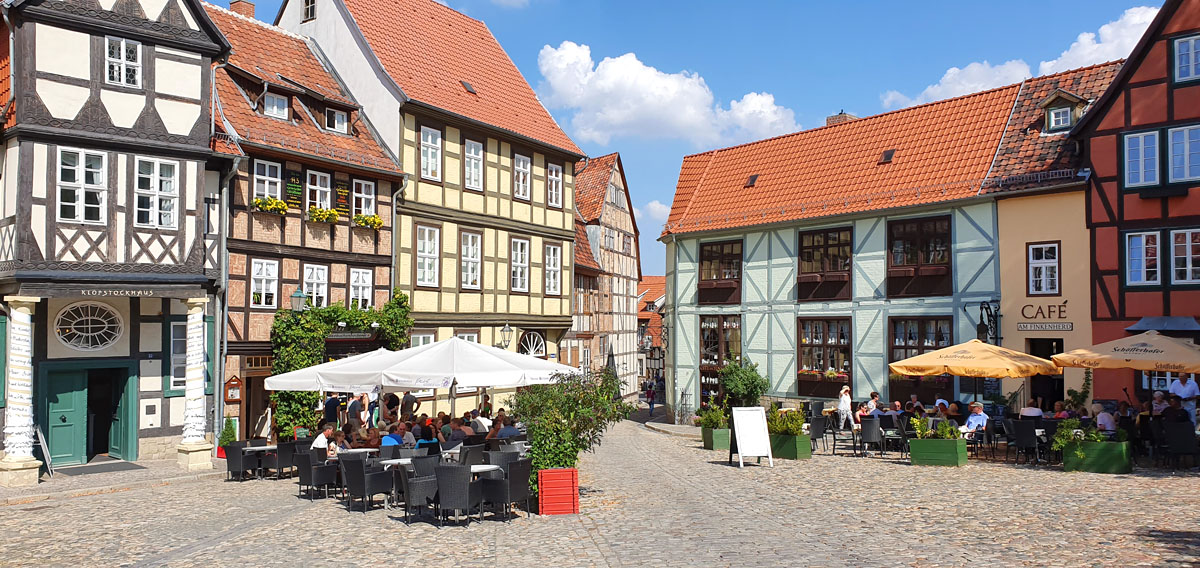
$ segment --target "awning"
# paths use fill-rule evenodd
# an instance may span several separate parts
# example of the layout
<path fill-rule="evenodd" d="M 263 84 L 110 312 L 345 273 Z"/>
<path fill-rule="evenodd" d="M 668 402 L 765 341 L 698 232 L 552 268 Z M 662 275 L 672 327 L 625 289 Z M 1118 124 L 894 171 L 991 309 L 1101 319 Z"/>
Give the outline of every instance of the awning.
<path fill-rule="evenodd" d="M 1133 325 L 1126 328 L 1128 332 L 1158 331 L 1185 332 L 1200 332 L 1200 323 L 1194 317 L 1182 316 L 1152 316 L 1150 317 L 1144 317 Z"/>

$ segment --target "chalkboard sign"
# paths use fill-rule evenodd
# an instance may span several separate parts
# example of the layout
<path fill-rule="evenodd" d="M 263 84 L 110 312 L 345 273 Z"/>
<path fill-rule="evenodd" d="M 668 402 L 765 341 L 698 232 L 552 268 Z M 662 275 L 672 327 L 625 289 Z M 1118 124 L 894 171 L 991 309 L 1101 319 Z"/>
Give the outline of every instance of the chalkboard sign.
<path fill-rule="evenodd" d="M 343 181 L 339 181 L 334 183 L 334 201 L 333 208 L 341 215 L 349 217 L 350 211 L 350 188 L 348 183 Z"/>
<path fill-rule="evenodd" d="M 304 190 L 303 175 L 301 172 L 288 170 L 286 173 L 285 194 L 284 198 L 290 208 L 294 208 L 299 210 L 303 210 L 303 202 Z"/>
<path fill-rule="evenodd" d="M 767 427 L 765 409 L 761 407 L 732 407 L 731 426 L 730 463 L 735 452 L 738 456 L 739 467 L 744 467 L 744 459 L 751 457 L 768 457 L 769 466 L 773 467 L 773 461 Z"/>

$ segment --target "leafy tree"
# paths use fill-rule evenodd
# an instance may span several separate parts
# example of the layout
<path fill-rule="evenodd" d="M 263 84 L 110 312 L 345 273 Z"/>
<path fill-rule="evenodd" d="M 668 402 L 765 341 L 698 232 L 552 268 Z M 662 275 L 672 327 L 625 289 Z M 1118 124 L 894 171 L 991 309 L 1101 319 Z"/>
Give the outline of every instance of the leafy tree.
<path fill-rule="evenodd" d="M 719 380 L 725 394 L 733 406 L 758 406 L 760 397 L 769 389 L 769 381 L 759 373 L 756 364 L 745 361 L 741 363 L 729 362 L 719 371 Z"/>
<path fill-rule="evenodd" d="M 340 321 L 346 323 L 346 331 L 371 331 L 371 324 L 379 324 L 378 331 L 386 347 L 393 350 L 401 349 L 408 344 L 409 331 L 413 325 L 407 296 L 398 292 L 380 309 L 361 310 L 335 305 L 298 312 L 283 309 L 277 312 L 272 327 L 271 336 L 274 359 L 272 373 L 280 374 L 312 366 L 325 362 L 325 339 Z M 275 404 L 274 416 L 276 432 L 281 438 L 290 438 L 296 427 L 315 429 L 319 415 L 314 410 L 321 399 L 321 392 L 279 391 L 271 394 L 270 401 Z"/>

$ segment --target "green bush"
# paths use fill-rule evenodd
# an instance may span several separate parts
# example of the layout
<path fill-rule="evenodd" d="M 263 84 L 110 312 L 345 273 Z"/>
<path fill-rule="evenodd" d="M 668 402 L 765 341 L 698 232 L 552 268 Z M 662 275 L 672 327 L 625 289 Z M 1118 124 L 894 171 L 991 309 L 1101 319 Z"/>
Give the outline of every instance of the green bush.
<path fill-rule="evenodd" d="M 767 426 L 769 434 L 796 436 L 802 435 L 805 422 L 805 416 L 802 408 L 793 411 L 785 412 L 780 412 L 777 408 L 773 407 L 767 415 Z"/>
<path fill-rule="evenodd" d="M 930 429 L 928 417 L 911 417 L 910 422 L 914 428 L 915 434 L 918 439 L 958 439 L 962 437 L 962 432 L 948 421 L 942 421 L 938 423 L 936 429 Z"/>
<path fill-rule="evenodd" d="M 719 372 L 719 380 L 726 396 L 733 406 L 757 406 L 761 396 L 765 394 L 769 388 L 769 381 L 757 371 L 757 365 L 745 361 L 741 363 L 728 362 Z"/>
<path fill-rule="evenodd" d="M 724 429 L 729 428 L 728 417 L 726 413 L 726 409 L 721 405 L 717 404 L 711 404 L 700 410 L 698 414 L 699 419 L 698 424 L 701 428 L 718 429 Z"/>
<path fill-rule="evenodd" d="M 228 445 L 236 440 L 236 435 L 233 422 L 231 417 L 226 417 L 224 421 L 223 426 L 218 438 L 218 446 L 223 447 Z"/>
<path fill-rule="evenodd" d="M 936 438 L 941 439 L 955 440 L 962 437 L 962 432 L 955 426 L 948 421 L 942 421 L 938 423 L 936 430 Z"/>

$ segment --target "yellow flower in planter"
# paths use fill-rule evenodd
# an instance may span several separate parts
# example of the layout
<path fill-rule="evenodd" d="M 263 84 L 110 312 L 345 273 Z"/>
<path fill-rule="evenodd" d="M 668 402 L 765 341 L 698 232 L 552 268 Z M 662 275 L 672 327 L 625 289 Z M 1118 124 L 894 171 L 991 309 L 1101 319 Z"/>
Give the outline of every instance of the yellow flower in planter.
<path fill-rule="evenodd" d="M 379 230 L 383 225 L 383 220 L 378 214 L 366 215 L 359 214 L 354 216 L 353 221 L 356 226 L 375 230 Z"/>
<path fill-rule="evenodd" d="M 308 219 L 315 222 L 334 223 L 338 221 L 338 214 L 336 210 L 330 209 L 326 209 L 315 206 L 311 206 L 308 210 Z"/>
<path fill-rule="evenodd" d="M 280 215 L 286 215 L 288 207 L 285 201 L 267 196 L 269 197 L 255 198 L 251 203 L 257 211 L 272 213 Z"/>

